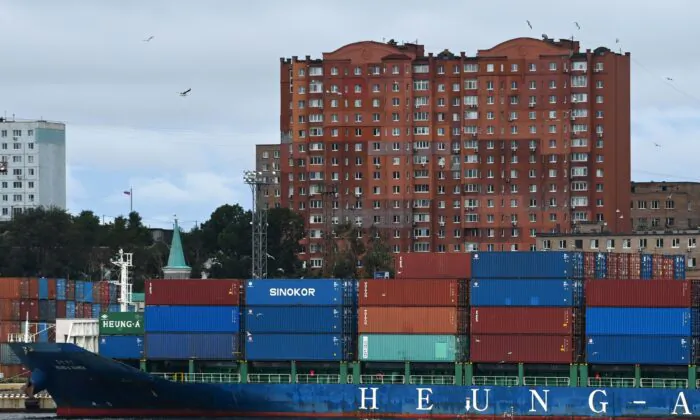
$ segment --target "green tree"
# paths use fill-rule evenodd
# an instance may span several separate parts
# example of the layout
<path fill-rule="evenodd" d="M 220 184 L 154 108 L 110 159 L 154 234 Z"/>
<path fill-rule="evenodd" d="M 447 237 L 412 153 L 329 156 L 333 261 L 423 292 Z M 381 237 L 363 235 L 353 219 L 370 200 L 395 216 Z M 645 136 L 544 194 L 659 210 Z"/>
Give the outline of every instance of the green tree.
<path fill-rule="evenodd" d="M 214 211 L 209 220 L 201 225 L 202 238 L 210 263 L 209 273 L 212 278 L 249 278 L 251 270 L 251 244 L 252 229 L 251 225 L 252 219 L 252 214 L 237 205 L 222 205 Z"/>
<path fill-rule="evenodd" d="M 273 208 L 268 211 L 268 230 L 267 234 L 268 244 L 268 254 L 272 257 L 268 259 L 268 277 L 293 277 L 299 275 L 302 269 L 301 261 L 296 257 L 301 250 L 300 242 L 304 234 L 304 222 L 301 216 L 287 208 Z"/>
<path fill-rule="evenodd" d="M 333 277 L 338 278 L 358 278 L 357 263 L 366 250 L 363 238 L 363 232 L 362 228 L 354 224 L 347 222 L 336 226 L 334 230 L 335 238 L 333 242 L 333 266 L 328 268 Z"/>
<path fill-rule="evenodd" d="M 366 276 L 371 278 L 378 271 L 389 271 L 392 278 L 394 274 L 394 259 L 390 248 L 386 240 L 386 233 L 382 233 L 377 227 L 373 226 L 369 230 L 368 235 L 369 237 L 367 245 L 367 249 L 363 257 L 363 265 Z"/>

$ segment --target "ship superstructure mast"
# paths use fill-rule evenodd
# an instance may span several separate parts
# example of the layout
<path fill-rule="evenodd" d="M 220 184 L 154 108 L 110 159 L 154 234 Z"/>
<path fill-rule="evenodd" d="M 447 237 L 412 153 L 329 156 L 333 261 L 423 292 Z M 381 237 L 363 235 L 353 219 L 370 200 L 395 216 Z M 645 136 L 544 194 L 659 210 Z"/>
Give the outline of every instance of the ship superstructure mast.
<path fill-rule="evenodd" d="M 118 282 L 110 282 L 118 284 L 119 294 L 118 302 L 120 305 L 120 312 L 129 312 L 129 305 L 132 305 L 132 289 L 133 285 L 131 281 L 130 282 L 129 268 L 134 266 L 132 265 L 133 258 L 133 253 L 124 253 L 122 248 L 120 249 L 117 256 L 111 260 L 112 264 L 113 264 L 120 268 L 120 274 Z"/>

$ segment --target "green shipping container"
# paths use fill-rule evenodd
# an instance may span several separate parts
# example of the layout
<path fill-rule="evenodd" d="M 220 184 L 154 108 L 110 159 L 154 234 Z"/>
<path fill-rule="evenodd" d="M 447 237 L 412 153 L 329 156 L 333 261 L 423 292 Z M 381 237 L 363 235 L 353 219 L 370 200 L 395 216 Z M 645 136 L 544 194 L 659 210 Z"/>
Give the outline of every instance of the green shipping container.
<path fill-rule="evenodd" d="M 454 362 L 466 359 L 466 341 L 465 337 L 449 335 L 428 335 L 368 334 L 359 336 L 358 345 L 359 361 L 405 361 L 428 362 Z"/>
<path fill-rule="evenodd" d="M 144 326 L 143 313 L 133 312 L 108 312 L 100 315 L 99 322 L 99 335 L 144 335 Z"/>

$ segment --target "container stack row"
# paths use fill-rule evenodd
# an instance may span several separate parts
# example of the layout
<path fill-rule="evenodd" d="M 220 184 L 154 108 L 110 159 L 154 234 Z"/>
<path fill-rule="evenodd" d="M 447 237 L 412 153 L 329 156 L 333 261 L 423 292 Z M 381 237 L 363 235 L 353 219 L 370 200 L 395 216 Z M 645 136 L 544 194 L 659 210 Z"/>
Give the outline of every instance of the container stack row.
<path fill-rule="evenodd" d="M 470 361 L 478 363 L 555 363 L 562 364 L 574 362 L 581 339 L 575 336 L 575 320 L 582 302 L 582 288 L 583 260 L 573 253 L 560 253 L 556 255 L 549 253 L 486 252 L 472 254 L 472 279 L 470 285 L 471 307 L 471 350 Z"/>
<path fill-rule="evenodd" d="M 653 365 L 689 365 L 695 362 L 695 345 L 698 335 L 698 309 L 694 308 L 694 297 L 693 284 L 688 281 L 647 281 L 639 279 L 636 280 L 591 280 L 586 282 L 586 342 L 588 363 L 624 365 L 634 364 Z"/>
<path fill-rule="evenodd" d="M 464 360 L 468 353 L 468 300 L 465 282 L 454 279 L 405 279 L 401 280 L 359 280 L 358 317 L 358 361 L 381 361 L 452 362 Z"/>
<path fill-rule="evenodd" d="M 585 279 L 644 280 L 684 280 L 686 276 L 686 259 L 684 255 L 671 255 L 627 253 L 587 252 L 583 253 L 584 259 L 584 275 Z"/>
<path fill-rule="evenodd" d="M 241 281 L 228 279 L 216 280 L 160 280 L 147 281 L 145 287 L 145 352 L 148 358 L 154 360 L 183 360 L 192 359 L 215 360 L 236 360 L 242 358 L 240 347 L 240 295 Z"/>
<path fill-rule="evenodd" d="M 247 280 L 245 287 L 245 315 L 244 319 L 245 337 L 245 359 L 253 361 L 312 361 L 336 361 L 347 360 L 352 357 L 354 333 L 356 282 L 333 279 L 311 279 L 307 280 L 291 279 Z"/>

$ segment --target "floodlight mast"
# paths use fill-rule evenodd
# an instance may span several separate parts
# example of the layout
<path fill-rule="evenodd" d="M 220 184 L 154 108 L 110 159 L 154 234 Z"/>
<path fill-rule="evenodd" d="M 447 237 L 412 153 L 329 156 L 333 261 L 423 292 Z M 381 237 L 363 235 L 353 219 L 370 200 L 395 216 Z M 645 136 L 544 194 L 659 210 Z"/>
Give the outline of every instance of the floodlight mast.
<path fill-rule="evenodd" d="M 268 178 L 264 176 L 262 172 L 256 171 L 244 171 L 244 182 L 250 186 L 252 195 L 252 250 L 251 254 L 252 260 L 252 278 L 263 278 L 267 276 L 267 260 L 268 256 L 267 249 L 267 231 L 268 227 L 267 214 L 267 207 L 261 202 L 260 197 L 263 188 L 270 184 Z M 276 174 L 273 170 L 272 175 Z"/>

